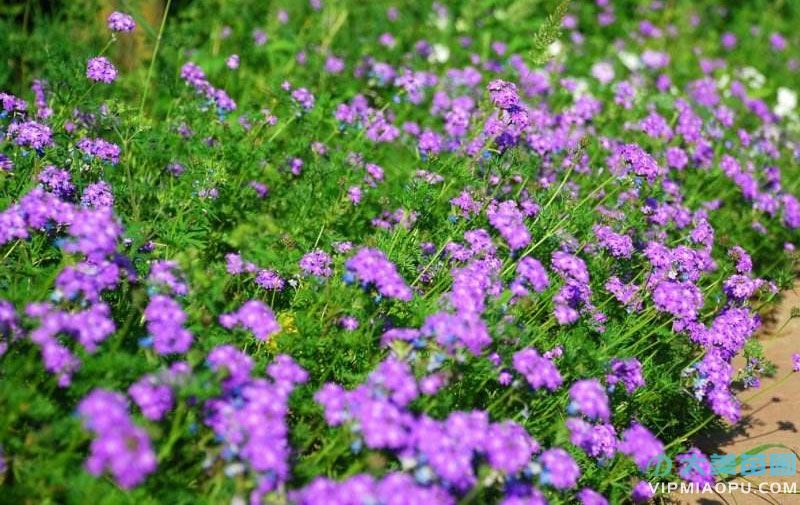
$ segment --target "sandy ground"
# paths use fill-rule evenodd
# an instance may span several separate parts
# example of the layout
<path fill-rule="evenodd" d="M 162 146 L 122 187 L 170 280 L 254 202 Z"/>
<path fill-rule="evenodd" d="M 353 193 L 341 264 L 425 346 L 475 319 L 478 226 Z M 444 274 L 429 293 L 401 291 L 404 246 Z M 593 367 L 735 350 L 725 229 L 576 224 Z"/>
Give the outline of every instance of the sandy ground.
<path fill-rule="evenodd" d="M 800 306 L 800 282 L 793 290 L 787 291 L 780 305 L 765 324 L 759 338 L 763 345 L 766 358 L 778 365 L 775 377 L 763 379 L 760 390 L 747 390 L 740 392 L 738 396 L 743 403 L 742 418 L 737 425 L 709 435 L 695 443 L 707 454 L 741 454 L 765 444 L 781 444 L 800 454 L 800 373 L 789 374 L 792 368 L 791 353 L 800 352 L 800 318 L 790 319 L 792 309 Z M 798 472 L 792 476 L 778 477 L 772 475 L 739 477 L 732 481 L 741 485 L 750 483 L 752 492 L 746 493 L 740 490 L 718 494 L 714 493 L 677 494 L 672 496 L 672 503 L 678 505 L 748 505 L 753 504 L 800 505 L 800 494 L 788 494 L 769 491 L 769 483 L 778 483 L 795 484 L 800 493 L 800 462 L 798 462 Z M 764 450 L 768 463 L 770 453 L 788 453 L 789 449 L 778 447 Z"/>

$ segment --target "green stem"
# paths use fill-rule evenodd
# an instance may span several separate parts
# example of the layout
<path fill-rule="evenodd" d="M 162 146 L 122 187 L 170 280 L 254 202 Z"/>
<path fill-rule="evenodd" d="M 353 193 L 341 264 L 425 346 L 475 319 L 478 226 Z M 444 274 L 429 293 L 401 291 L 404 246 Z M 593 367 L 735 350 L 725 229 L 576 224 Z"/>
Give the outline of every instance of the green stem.
<path fill-rule="evenodd" d="M 149 86 L 154 70 L 155 64 L 160 47 L 163 34 L 166 22 L 171 4 L 171 0 L 167 0 L 156 41 L 151 61 L 149 66 L 138 113 L 139 117 L 142 116 L 149 90 Z"/>

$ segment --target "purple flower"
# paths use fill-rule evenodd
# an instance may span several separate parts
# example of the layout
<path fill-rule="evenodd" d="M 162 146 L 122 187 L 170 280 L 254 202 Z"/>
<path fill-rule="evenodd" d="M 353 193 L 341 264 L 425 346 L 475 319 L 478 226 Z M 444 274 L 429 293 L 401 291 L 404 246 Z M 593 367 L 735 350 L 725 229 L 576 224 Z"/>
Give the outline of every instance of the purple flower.
<path fill-rule="evenodd" d="M 128 389 L 128 393 L 141 410 L 143 415 L 148 419 L 156 421 L 162 419 L 165 414 L 172 409 L 173 403 L 173 397 L 171 389 L 168 385 L 159 383 L 156 377 L 152 375 L 145 375 Z"/>
<path fill-rule="evenodd" d="M 329 55 L 326 59 L 324 70 L 329 73 L 334 74 L 339 74 L 344 70 L 345 66 L 344 60 L 333 55 Z"/>
<path fill-rule="evenodd" d="M 775 51 L 783 51 L 787 47 L 787 43 L 785 38 L 780 34 L 775 32 L 770 35 L 769 40 L 770 44 Z"/>
<path fill-rule="evenodd" d="M 656 307 L 659 311 L 667 312 L 677 317 L 692 320 L 696 318 L 704 302 L 702 294 L 698 287 L 691 282 L 687 281 L 682 282 L 674 281 L 661 281 L 655 288 L 652 294 L 652 297 Z"/>
<path fill-rule="evenodd" d="M 514 369 L 524 376 L 532 388 L 537 390 L 543 387 L 553 391 L 561 385 L 563 380 L 558 370 L 551 360 L 543 357 L 534 349 L 530 348 L 526 348 L 514 354 L 513 359 L 513 365 Z"/>
<path fill-rule="evenodd" d="M 268 40 L 268 36 L 264 31 L 260 29 L 255 29 L 252 34 L 253 39 L 256 46 L 263 46 Z"/>
<path fill-rule="evenodd" d="M 128 489 L 140 484 L 149 474 L 155 471 L 157 464 L 156 456 L 147 433 L 132 422 L 128 412 L 127 402 L 121 394 L 101 389 L 95 389 L 84 398 L 78 406 L 78 411 L 86 428 L 94 432 L 95 437 L 90 446 L 90 455 L 86 462 L 87 471 L 98 477 L 106 470 L 110 472 L 121 487 Z"/>
<path fill-rule="evenodd" d="M 374 285 L 381 295 L 390 298 L 396 298 L 403 301 L 409 301 L 412 297 L 412 292 L 398 272 L 394 264 L 390 262 L 380 249 L 362 248 L 344 264 L 348 273 L 360 281 L 363 286 Z"/>
<path fill-rule="evenodd" d="M 113 208 L 114 200 L 110 185 L 104 181 L 99 181 L 89 185 L 85 188 L 81 198 L 81 205 L 85 207 L 102 208 Z"/>
<path fill-rule="evenodd" d="M 272 311 L 267 305 L 260 301 L 256 300 L 249 300 L 242 305 L 237 311 L 220 315 L 219 320 L 220 324 L 226 328 L 231 329 L 237 325 L 241 325 L 251 331 L 255 337 L 261 340 L 266 340 L 272 335 L 279 332 L 281 328 Z"/>
<path fill-rule="evenodd" d="M 635 422 L 622 434 L 622 440 L 619 444 L 618 448 L 621 453 L 625 454 L 631 458 L 642 472 L 646 472 L 650 467 L 658 462 L 660 457 L 665 456 L 664 447 L 660 440 L 656 437 L 646 428 Z"/>
<path fill-rule="evenodd" d="M 0 298 L 0 358 L 5 353 L 8 347 L 9 341 L 14 341 L 18 339 L 22 336 L 22 329 L 14 306 L 9 302 Z"/>
<path fill-rule="evenodd" d="M 682 480 L 701 487 L 705 485 L 712 485 L 715 483 L 714 470 L 710 461 L 698 448 L 694 447 L 687 452 L 679 455 L 675 458 L 680 466 L 678 473 Z"/>
<path fill-rule="evenodd" d="M 119 157 L 121 153 L 120 147 L 101 138 L 87 138 L 82 139 L 77 143 L 77 147 L 86 154 L 92 157 L 95 157 L 115 165 L 119 162 Z"/>
<path fill-rule="evenodd" d="M 48 105 L 45 92 L 47 82 L 39 79 L 33 81 L 31 88 L 35 96 L 35 103 L 37 110 L 37 117 L 43 119 L 51 117 L 54 111 Z"/>
<path fill-rule="evenodd" d="M 344 316 L 340 318 L 339 323 L 341 327 L 348 331 L 355 331 L 359 326 L 358 319 L 352 316 Z"/>
<path fill-rule="evenodd" d="M 633 242 L 630 236 L 622 234 L 615 233 L 609 226 L 597 225 L 593 227 L 593 231 L 598 240 L 598 244 L 602 247 L 610 251 L 612 255 L 617 258 L 630 258 L 633 252 Z"/>
<path fill-rule="evenodd" d="M 549 484 L 558 489 L 568 489 L 575 486 L 581 473 L 578 465 L 569 453 L 561 448 L 551 448 L 540 455 L 539 461 L 543 469 L 541 480 L 543 484 Z"/>
<path fill-rule="evenodd" d="M 24 113 L 27 108 L 27 104 L 24 100 L 19 98 L 15 96 L 4 92 L 0 92 L 0 104 L 5 112 L 11 113 L 16 112 Z"/>
<path fill-rule="evenodd" d="M 110 14 L 107 20 L 108 26 L 109 29 L 114 32 L 131 32 L 136 28 L 136 24 L 134 20 L 129 14 L 116 11 Z"/>
<path fill-rule="evenodd" d="M 118 72 L 112 63 L 106 57 L 98 56 L 88 60 L 87 64 L 86 73 L 87 78 L 93 81 L 98 82 L 111 83 L 116 79 Z"/>
<path fill-rule="evenodd" d="M 736 35 L 730 32 L 726 32 L 722 34 L 720 41 L 723 47 L 727 50 L 734 48 L 737 43 L 737 39 Z"/>
<path fill-rule="evenodd" d="M 74 192 L 75 188 L 71 181 L 71 177 L 70 173 L 55 166 L 49 165 L 44 168 L 39 174 L 37 178 L 39 182 L 43 184 L 46 188 L 58 197 L 62 199 L 70 199 Z"/>
<path fill-rule="evenodd" d="M 275 272 L 271 270 L 263 269 L 258 271 L 254 282 L 263 289 L 279 291 L 283 289 L 284 285 L 284 280 Z"/>
<path fill-rule="evenodd" d="M 218 108 L 218 112 L 223 113 L 235 110 L 237 106 L 234 100 L 229 97 L 225 91 L 214 87 L 208 80 L 202 69 L 194 63 L 188 62 L 181 68 L 181 77 L 187 84 L 195 89 L 197 93 L 203 95 Z"/>
<path fill-rule="evenodd" d="M 501 80 L 498 79 L 490 82 L 487 87 L 492 103 L 498 108 L 506 110 L 511 110 L 519 108 L 521 101 L 516 87 L 513 83 Z"/>
<path fill-rule="evenodd" d="M 585 415 L 591 419 L 599 419 L 607 422 L 610 417 L 609 401 L 604 389 L 600 383 L 594 379 L 578 380 L 570 387 L 569 394 L 571 402 L 570 409 Z"/>
<path fill-rule="evenodd" d="M 147 323 L 147 329 L 153 338 L 154 349 L 159 354 L 185 353 L 190 348 L 193 340 L 192 334 L 182 326 L 187 317 L 177 302 L 168 296 L 162 295 L 153 296 L 144 312 L 144 317 Z"/>
<path fill-rule="evenodd" d="M 624 163 L 624 170 L 631 169 L 635 174 L 646 178 L 648 182 L 653 183 L 657 177 L 665 174 L 665 170 L 652 157 L 636 144 L 626 144 L 618 146 L 614 154 L 619 157 Z"/>
<path fill-rule="evenodd" d="M 508 244 L 509 248 L 513 251 L 523 248 L 529 244 L 531 239 L 530 233 L 524 223 L 524 214 L 519 210 L 516 202 L 511 200 L 500 203 L 492 202 L 487 208 L 486 213 L 489 221 L 492 226 L 499 231 Z"/>
<path fill-rule="evenodd" d="M 576 496 L 582 505 L 608 505 L 608 501 L 602 495 L 595 491 L 589 488 L 584 488 L 578 492 Z"/>
<path fill-rule="evenodd" d="M 301 259 L 299 263 L 300 268 L 305 272 L 309 274 L 321 277 L 329 277 L 332 275 L 332 271 L 331 267 L 332 261 L 331 257 L 326 253 L 319 250 L 315 250 L 304 255 Z"/>
<path fill-rule="evenodd" d="M 225 378 L 222 385 L 227 389 L 233 389 L 240 386 L 249 380 L 253 365 L 253 361 L 248 355 L 231 345 L 221 345 L 213 348 L 207 356 L 206 360 L 212 371 L 225 373 Z"/>
<path fill-rule="evenodd" d="M 296 385 L 308 380 L 308 374 L 287 355 L 279 355 L 266 369 L 271 380 L 251 377 L 252 359 L 228 345 L 212 349 L 207 361 L 215 371 L 227 371 L 222 395 L 206 401 L 204 423 L 211 428 L 222 445 L 220 456 L 228 461 L 237 460 L 245 464 L 255 477 L 260 479 L 250 498 L 253 503 L 263 502 L 263 496 L 284 483 L 289 474 L 290 448 L 286 423 L 289 396 Z"/>
<path fill-rule="evenodd" d="M 9 137 L 13 138 L 16 144 L 21 146 L 39 150 L 52 145 L 52 132 L 48 126 L 32 121 L 27 121 L 20 123 L 11 123 L 8 127 L 7 133 Z"/>
<path fill-rule="evenodd" d="M 179 266 L 176 261 L 162 260 L 156 260 L 151 263 L 150 270 L 147 280 L 150 285 L 156 287 L 165 288 L 170 294 L 183 296 L 189 293 L 189 287 L 182 275 Z"/>
<path fill-rule="evenodd" d="M 310 91 L 305 88 L 297 88 L 292 93 L 292 99 L 297 103 L 305 110 L 309 110 L 313 108 L 315 103 L 315 97 Z"/>
<path fill-rule="evenodd" d="M 309 484 L 303 488 L 289 493 L 290 502 L 299 505 L 355 504 L 354 497 L 358 497 L 359 503 L 377 503 L 390 505 L 418 504 L 455 505 L 456 499 L 443 488 L 437 485 L 426 485 L 415 482 L 414 478 L 405 473 L 399 472 L 390 472 L 379 480 L 369 474 L 359 474 L 342 481 L 337 481 L 324 477 L 318 477 Z"/>
<path fill-rule="evenodd" d="M 608 459 L 614 456 L 617 446 L 616 431 L 612 425 L 608 424 L 603 424 L 595 425 L 579 418 L 571 417 L 566 421 L 566 425 L 570 432 L 570 441 L 575 445 L 579 447 L 588 455 L 594 458 L 603 459 Z"/>
<path fill-rule="evenodd" d="M 649 482 L 643 481 L 639 481 L 633 488 L 631 494 L 631 498 L 635 504 L 639 504 L 646 503 L 653 498 L 654 494 L 654 489 Z"/>
<path fill-rule="evenodd" d="M 358 205 L 361 201 L 362 197 L 362 189 L 358 186 L 351 186 L 348 190 L 348 198 L 354 205 Z"/>
<path fill-rule="evenodd" d="M 9 172 L 13 170 L 14 164 L 10 158 L 4 154 L 0 152 L 0 170 Z"/>
<path fill-rule="evenodd" d="M 632 358 L 624 360 L 613 358 L 610 363 L 610 373 L 606 376 L 606 380 L 609 386 L 613 387 L 618 383 L 622 383 L 628 393 L 631 394 L 639 388 L 644 386 L 645 382 L 642 373 L 642 368 L 641 364 L 636 358 Z"/>
<path fill-rule="evenodd" d="M 534 452 L 538 452 L 539 446 L 521 426 L 511 421 L 507 421 L 500 423 L 492 424 L 487 433 L 484 448 L 490 465 L 495 469 L 510 475 L 520 472 L 529 462 Z"/>

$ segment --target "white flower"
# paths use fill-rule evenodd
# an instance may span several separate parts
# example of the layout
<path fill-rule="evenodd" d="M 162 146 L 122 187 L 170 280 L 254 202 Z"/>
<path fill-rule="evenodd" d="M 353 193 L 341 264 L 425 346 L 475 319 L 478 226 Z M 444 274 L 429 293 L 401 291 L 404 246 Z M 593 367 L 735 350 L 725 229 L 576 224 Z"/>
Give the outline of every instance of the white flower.
<path fill-rule="evenodd" d="M 618 52 L 618 57 L 625 67 L 632 71 L 640 69 L 642 65 L 639 56 L 635 54 L 623 51 Z"/>
<path fill-rule="evenodd" d="M 762 88 L 766 80 L 765 76 L 756 69 L 752 67 L 744 67 L 740 72 L 741 78 L 752 88 L 757 89 Z"/>
<path fill-rule="evenodd" d="M 559 55 L 563 52 L 563 44 L 557 40 L 548 46 L 547 52 L 551 57 L 555 57 Z"/>
<path fill-rule="evenodd" d="M 797 93 L 789 88 L 781 87 L 777 89 L 777 103 L 773 110 L 775 114 L 781 117 L 785 117 L 792 113 L 797 108 Z"/>
<path fill-rule="evenodd" d="M 432 63 L 444 63 L 448 61 L 450 55 L 450 51 L 448 47 L 437 43 L 432 46 L 432 50 L 430 55 L 428 61 Z"/>

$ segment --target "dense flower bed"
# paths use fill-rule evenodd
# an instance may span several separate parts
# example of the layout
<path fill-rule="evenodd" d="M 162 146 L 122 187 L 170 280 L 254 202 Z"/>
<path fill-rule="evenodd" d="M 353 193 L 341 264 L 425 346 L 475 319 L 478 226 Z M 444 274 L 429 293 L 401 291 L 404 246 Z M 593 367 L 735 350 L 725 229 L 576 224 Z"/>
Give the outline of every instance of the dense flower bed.
<path fill-rule="evenodd" d="M 9 91 L 0 93 L 0 464 L 3 500 L 83 503 L 101 498 L 113 503 L 516 504 L 648 502 L 659 479 L 711 482 L 708 457 L 692 446 L 691 437 L 713 423 L 735 423 L 741 415 L 736 388 L 755 387 L 768 367 L 752 338 L 761 325 L 760 313 L 793 278 L 800 221 L 796 95 L 799 41 L 786 38 L 797 11 L 768 11 L 763 25 L 749 25 L 750 6 L 729 10 L 708 2 L 563 2 L 543 7 L 534 2 L 372 3 L 311 0 L 271 6 L 259 1 L 200 2 L 172 7 L 155 23 L 138 11 L 111 13 L 103 30 L 95 29 L 87 6 L 33 13 L 31 26 L 3 20 L 4 46 L 19 72 L 2 76 Z M 675 476 L 653 475 L 653 464 L 673 461 Z M 132 52 L 144 37 L 147 62 Z M 747 367 L 737 371 L 731 361 L 744 353 Z"/>

